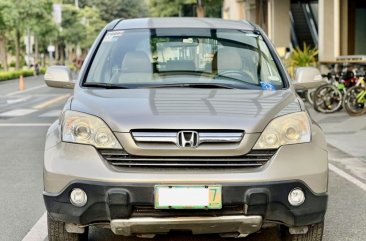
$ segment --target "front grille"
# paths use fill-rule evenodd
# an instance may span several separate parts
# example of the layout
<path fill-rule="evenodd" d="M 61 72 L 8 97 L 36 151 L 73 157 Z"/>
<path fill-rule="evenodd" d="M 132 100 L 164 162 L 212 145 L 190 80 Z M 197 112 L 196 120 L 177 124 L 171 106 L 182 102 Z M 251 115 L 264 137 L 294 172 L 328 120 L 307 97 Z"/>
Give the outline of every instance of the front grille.
<path fill-rule="evenodd" d="M 204 210 L 200 209 L 194 210 L 196 209 L 156 209 L 152 206 L 136 206 L 133 208 L 132 217 L 154 217 L 158 218 L 177 217 L 201 216 L 209 216 L 214 217 L 219 216 L 240 215 L 244 215 L 244 205 L 232 205 L 230 206 L 223 206 L 222 209 L 214 210 L 216 209 L 210 209 Z"/>
<path fill-rule="evenodd" d="M 107 162 L 114 166 L 133 168 L 131 167 L 151 167 L 160 168 L 164 167 L 185 168 L 201 168 L 205 167 L 216 168 L 240 168 L 259 167 L 263 165 L 275 154 L 276 150 L 253 150 L 246 154 L 241 156 L 223 157 L 169 157 L 165 156 L 161 157 L 155 156 L 141 156 L 131 155 L 122 150 L 100 149 L 99 152 Z"/>

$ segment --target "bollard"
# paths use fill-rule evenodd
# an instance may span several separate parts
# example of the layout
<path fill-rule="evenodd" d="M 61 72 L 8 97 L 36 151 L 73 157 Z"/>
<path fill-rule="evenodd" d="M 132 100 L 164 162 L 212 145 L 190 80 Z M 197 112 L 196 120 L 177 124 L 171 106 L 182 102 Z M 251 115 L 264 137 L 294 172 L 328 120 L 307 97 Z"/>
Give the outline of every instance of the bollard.
<path fill-rule="evenodd" d="M 23 75 L 20 75 L 19 80 L 19 90 L 25 90 L 26 86 L 25 88 L 25 83 Z"/>

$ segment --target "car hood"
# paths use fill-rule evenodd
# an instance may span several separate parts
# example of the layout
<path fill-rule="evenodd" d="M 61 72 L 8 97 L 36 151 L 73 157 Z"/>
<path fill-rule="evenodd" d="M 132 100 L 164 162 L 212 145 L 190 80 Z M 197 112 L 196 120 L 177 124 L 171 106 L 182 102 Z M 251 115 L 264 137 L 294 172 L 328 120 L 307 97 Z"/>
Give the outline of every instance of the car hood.
<path fill-rule="evenodd" d="M 78 88 L 75 92 L 71 106 L 72 110 L 88 113 L 102 118 L 114 132 L 129 132 L 134 129 L 198 130 L 202 129 L 209 130 L 243 130 L 247 133 L 253 133 L 262 132 L 266 125 L 277 116 L 293 112 L 302 111 L 295 95 L 290 89 L 273 91 L 229 89 L 160 88 L 152 89 L 88 89 Z"/>

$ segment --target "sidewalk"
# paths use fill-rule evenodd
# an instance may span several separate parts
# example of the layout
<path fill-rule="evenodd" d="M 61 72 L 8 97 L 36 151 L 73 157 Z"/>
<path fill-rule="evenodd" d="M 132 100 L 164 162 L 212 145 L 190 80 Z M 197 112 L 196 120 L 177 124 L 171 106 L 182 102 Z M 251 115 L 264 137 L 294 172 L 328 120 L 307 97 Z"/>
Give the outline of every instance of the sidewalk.
<path fill-rule="evenodd" d="M 355 117 L 350 117 L 343 109 L 342 111 L 330 114 L 324 114 L 316 112 L 309 104 L 307 107 L 311 116 L 322 128 L 326 136 L 326 140 L 328 144 L 330 162 L 340 168 L 346 171 L 350 174 L 363 181 L 366 182 L 366 115 Z"/>

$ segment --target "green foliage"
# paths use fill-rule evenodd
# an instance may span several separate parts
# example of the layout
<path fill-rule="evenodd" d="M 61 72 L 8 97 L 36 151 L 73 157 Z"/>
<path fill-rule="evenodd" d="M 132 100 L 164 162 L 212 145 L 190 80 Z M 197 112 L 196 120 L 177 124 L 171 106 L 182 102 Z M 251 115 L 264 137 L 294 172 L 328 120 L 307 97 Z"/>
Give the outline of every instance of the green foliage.
<path fill-rule="evenodd" d="M 315 48 L 308 47 L 304 42 L 303 49 L 301 49 L 298 47 L 293 50 L 291 54 L 289 59 L 285 61 L 286 66 L 289 73 L 291 77 L 294 77 L 295 69 L 298 67 L 316 66 L 317 62 L 318 50 Z"/>
<path fill-rule="evenodd" d="M 221 0 L 205 0 L 205 9 L 206 17 L 213 17 L 220 18 L 222 13 L 223 1 Z"/>
<path fill-rule="evenodd" d="M 93 7 L 89 7 L 87 6 L 82 9 L 81 8 L 80 14 L 82 23 L 84 26 L 84 36 L 81 40 L 80 47 L 83 48 L 89 48 L 92 44 L 102 28 L 105 26 L 106 22 L 101 19 L 100 12 L 97 8 Z"/>
<path fill-rule="evenodd" d="M 179 16 L 181 9 L 184 4 L 196 4 L 197 0 L 150 0 L 149 3 L 149 11 L 151 16 L 158 17 L 164 17 Z M 223 1 L 221 0 L 206 0 L 204 1 L 205 5 L 205 13 L 206 17 L 221 17 L 221 12 Z"/>
<path fill-rule="evenodd" d="M 79 11 L 74 5 L 68 4 L 63 4 L 62 7 L 62 17 L 61 30 L 59 33 L 59 38 L 60 42 L 64 42 L 68 44 L 74 45 L 78 44 L 84 35 L 83 30 L 84 32 L 84 27 L 81 22 L 81 17 L 79 13 Z"/>
<path fill-rule="evenodd" d="M 295 48 L 291 54 L 290 59 L 290 65 L 294 67 L 298 67 L 315 66 L 317 62 L 317 59 L 318 51 L 316 48 L 312 48 L 304 44 L 303 49 L 298 48 L 300 47 Z"/>
<path fill-rule="evenodd" d="M 115 19 L 120 18 L 124 18 L 129 19 L 127 18 L 147 17 L 148 13 L 147 7 L 144 0 L 102 0 L 104 1 L 96 0 L 90 0 L 90 6 L 94 6 L 99 9 L 102 20 L 109 22 Z"/>
<path fill-rule="evenodd" d="M 183 4 L 191 4 L 197 2 L 194 0 L 150 0 L 149 3 L 149 12 L 151 16 L 158 17 L 164 17 L 179 16 L 180 11 Z"/>
<path fill-rule="evenodd" d="M 56 29 L 52 24 L 51 18 L 52 6 L 53 0 L 34 0 L 30 1 L 18 0 L 0 0 L 0 34 L 10 40 L 14 41 L 7 41 L 15 46 L 17 55 L 16 54 L 17 63 L 20 63 L 21 52 L 22 48 L 21 43 L 21 38 L 27 30 L 33 33 L 38 37 L 45 42 L 47 37 L 49 36 L 50 29 Z M 17 45 L 14 43 L 20 43 Z"/>
<path fill-rule="evenodd" d="M 12 71 L 4 72 L 0 72 L 0 81 L 13 79 L 17 79 L 18 78 L 22 75 L 24 76 L 22 77 L 32 76 L 34 75 L 34 71 L 31 69 L 27 70 L 22 70 Z"/>

